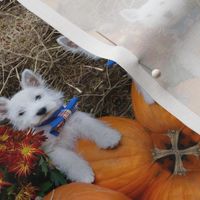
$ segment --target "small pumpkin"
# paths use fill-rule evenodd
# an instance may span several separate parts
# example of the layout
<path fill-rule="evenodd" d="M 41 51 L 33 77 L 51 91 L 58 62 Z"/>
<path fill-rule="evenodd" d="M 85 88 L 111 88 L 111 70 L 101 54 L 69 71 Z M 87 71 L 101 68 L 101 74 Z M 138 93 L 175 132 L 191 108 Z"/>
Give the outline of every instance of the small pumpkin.
<path fill-rule="evenodd" d="M 52 191 L 47 195 L 44 198 L 44 200 L 132 200 L 120 192 L 118 192 L 114 191 L 109 189 L 94 185 L 90 184 L 82 183 L 72 183 L 70 184 L 61 186 L 57 188 Z"/>
<path fill-rule="evenodd" d="M 153 147 L 152 141 L 150 136 L 142 127 L 138 122 L 129 119 L 114 117 L 105 117 L 101 119 L 109 125 L 114 128 L 118 130 L 122 134 L 122 138 L 121 143 L 116 149 L 108 150 L 99 149 L 95 144 L 91 142 L 86 140 L 82 140 L 78 142 L 77 148 L 78 152 L 89 162 L 93 169 L 95 173 L 95 184 L 121 192 L 131 197 L 135 198 L 143 192 L 148 184 L 156 176 L 159 171 L 159 166 L 153 163 L 152 151 Z"/>
<path fill-rule="evenodd" d="M 142 125 L 144 127 L 150 131 L 156 133 L 164 133 L 168 131 L 169 130 L 175 130 L 180 129 L 185 126 L 180 122 L 180 121 L 167 111 L 159 105 L 156 103 L 150 104 L 146 103 L 144 99 L 142 94 L 138 91 L 136 84 L 132 84 L 132 93 L 131 91 L 133 109 L 134 111 L 135 117 Z"/>

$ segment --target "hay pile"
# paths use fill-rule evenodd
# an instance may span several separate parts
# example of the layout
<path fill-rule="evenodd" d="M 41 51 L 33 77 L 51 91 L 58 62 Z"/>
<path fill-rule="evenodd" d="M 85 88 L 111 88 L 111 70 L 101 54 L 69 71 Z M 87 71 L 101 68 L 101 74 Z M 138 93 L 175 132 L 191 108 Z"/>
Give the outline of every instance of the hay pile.
<path fill-rule="evenodd" d="M 132 117 L 130 97 L 130 90 L 131 80 L 123 70 L 119 67 L 115 67 L 111 69 L 102 71 L 97 70 L 93 67 L 104 68 L 105 59 L 94 61 L 82 55 L 75 55 L 70 52 L 67 52 L 57 44 L 56 39 L 59 35 L 58 32 L 21 6 L 16 0 L 4 0 L 0 4 L 0 90 L 0 96 L 10 96 L 20 89 L 19 82 L 21 73 L 25 68 L 29 68 L 42 74 L 43 76 L 52 87 L 64 91 L 66 100 L 74 96 L 80 96 L 80 110 L 92 113 L 96 116 L 112 115 Z M 82 93 L 79 92 L 80 89 Z"/>

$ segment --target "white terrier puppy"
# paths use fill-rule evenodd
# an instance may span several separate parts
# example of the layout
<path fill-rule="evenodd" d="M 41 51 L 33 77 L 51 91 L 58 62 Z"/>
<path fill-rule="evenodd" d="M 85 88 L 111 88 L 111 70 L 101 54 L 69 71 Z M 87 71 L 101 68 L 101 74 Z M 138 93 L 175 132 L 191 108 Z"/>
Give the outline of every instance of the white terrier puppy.
<path fill-rule="evenodd" d="M 25 130 L 29 128 L 34 128 L 37 130 L 43 130 L 47 138 L 42 147 L 47 154 L 58 169 L 60 169 L 67 177 L 73 181 L 84 182 L 90 183 L 94 181 L 94 175 L 93 171 L 87 162 L 74 151 L 75 141 L 80 138 L 86 138 L 93 141 L 101 148 L 110 148 L 114 147 L 119 143 L 121 136 L 117 131 L 109 127 L 105 124 L 83 112 L 75 111 L 58 130 L 59 135 L 57 136 L 51 133 L 51 127 L 48 123 L 48 119 L 51 123 L 51 117 L 55 112 L 59 112 L 59 110 L 63 105 L 63 97 L 62 93 L 48 88 L 46 87 L 44 82 L 40 76 L 27 69 L 23 71 L 21 85 L 23 89 L 13 96 L 10 100 L 4 97 L 0 97 L 0 119 L 9 119 L 15 128 L 19 130 Z"/>

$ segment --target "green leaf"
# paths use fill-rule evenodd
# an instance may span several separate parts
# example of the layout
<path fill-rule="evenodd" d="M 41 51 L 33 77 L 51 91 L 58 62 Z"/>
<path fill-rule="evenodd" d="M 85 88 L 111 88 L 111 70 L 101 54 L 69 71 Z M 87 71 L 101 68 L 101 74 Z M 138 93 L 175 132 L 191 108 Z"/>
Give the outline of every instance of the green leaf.
<path fill-rule="evenodd" d="M 39 162 L 40 167 L 41 166 L 45 160 L 44 159 L 41 155 Z"/>
<path fill-rule="evenodd" d="M 48 164 L 46 160 L 42 157 L 41 157 L 39 162 L 39 166 L 41 166 L 41 169 L 45 176 L 47 176 L 48 170 Z"/>
<path fill-rule="evenodd" d="M 41 196 L 39 195 L 43 196 L 44 195 L 51 190 L 52 190 L 53 186 L 53 183 L 51 181 L 47 181 L 43 183 L 40 185 L 40 191 L 38 195 Z"/>
<path fill-rule="evenodd" d="M 8 186 L 7 191 L 8 195 L 14 194 L 16 189 L 16 185 L 13 185 L 9 187 Z"/>
<path fill-rule="evenodd" d="M 54 186 L 57 186 L 67 183 L 67 181 L 65 177 L 62 173 L 57 170 L 54 170 L 50 171 L 50 177 L 51 181 L 56 185 Z"/>

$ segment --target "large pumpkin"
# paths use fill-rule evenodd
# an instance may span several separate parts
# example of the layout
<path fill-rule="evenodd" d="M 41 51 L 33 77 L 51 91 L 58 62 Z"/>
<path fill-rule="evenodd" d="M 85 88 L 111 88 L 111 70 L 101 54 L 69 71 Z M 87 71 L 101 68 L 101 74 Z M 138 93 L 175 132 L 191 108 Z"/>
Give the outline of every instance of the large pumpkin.
<path fill-rule="evenodd" d="M 138 122 L 126 119 L 114 117 L 107 117 L 102 120 L 122 133 L 122 140 L 120 146 L 113 150 L 100 150 L 95 144 L 88 141 L 81 141 L 78 146 L 78 150 L 86 160 L 88 160 L 95 172 L 96 178 L 95 184 L 113 189 L 122 192 L 131 197 L 138 199 L 142 196 L 143 200 L 165 200 L 167 199 L 163 196 L 168 194 L 170 196 L 170 200 L 177 198 L 176 191 L 181 189 L 183 193 L 178 200 L 196 200 L 200 199 L 200 192 L 196 193 L 192 193 L 199 187 L 200 179 L 200 162 L 197 158 L 200 153 L 200 148 L 199 144 L 200 140 L 200 136 L 187 128 L 181 129 L 183 130 L 170 131 L 166 134 L 159 134 L 155 133 L 147 134 Z M 164 188 L 165 184 L 168 190 L 167 192 L 163 192 Z M 191 199 L 187 197 L 191 195 Z M 192 188 L 195 186 L 194 191 Z M 182 179 L 183 185 L 181 182 Z"/>
<path fill-rule="evenodd" d="M 102 187 L 90 184 L 82 183 L 72 183 L 70 184 L 61 186 L 57 188 L 52 191 L 46 196 L 45 195 L 44 200 L 130 200 L 130 198 L 119 192 L 114 191 L 109 189 L 103 188 Z"/>
<path fill-rule="evenodd" d="M 135 117 L 142 125 L 142 126 L 151 131 L 155 133 L 164 133 L 168 131 L 169 130 L 176 130 L 182 128 L 184 125 L 176 118 L 159 105 L 156 103 L 150 104 L 146 103 L 142 95 L 135 84 L 133 84 L 132 87 L 132 93 L 131 91 L 133 109 L 134 111 Z"/>
<path fill-rule="evenodd" d="M 199 171 L 193 172 L 188 172 L 186 176 L 172 176 L 169 172 L 165 171 L 162 175 L 162 176 L 158 177 L 154 183 L 152 183 L 151 187 L 145 191 L 143 198 L 140 199 L 143 200 L 199 200 L 200 198 L 200 191 L 199 187 L 200 183 L 200 173 Z"/>
<path fill-rule="evenodd" d="M 200 151 L 200 136 L 189 129 L 185 127 L 182 131 L 172 132 L 167 135 L 163 134 L 164 135 L 152 135 L 156 149 L 154 149 L 154 157 L 160 164 L 163 168 L 162 172 L 149 186 L 146 190 L 141 200 L 200 200 L 200 192 L 199 188 L 200 182 L 200 163 L 199 159 Z"/>
<path fill-rule="evenodd" d="M 81 140 L 78 144 L 77 148 L 79 153 L 87 160 L 88 160 L 93 169 L 95 173 L 95 184 L 122 192 L 132 197 L 136 197 L 144 191 L 149 182 L 156 176 L 159 171 L 159 165 L 153 165 L 153 161 L 152 152 L 153 146 L 152 141 L 149 134 L 145 131 L 139 123 L 135 121 L 123 118 L 111 117 L 106 117 L 102 119 L 102 120 L 114 128 L 121 132 L 122 136 L 121 144 L 115 149 L 105 150 L 98 148 L 94 143 L 87 141 Z"/>

